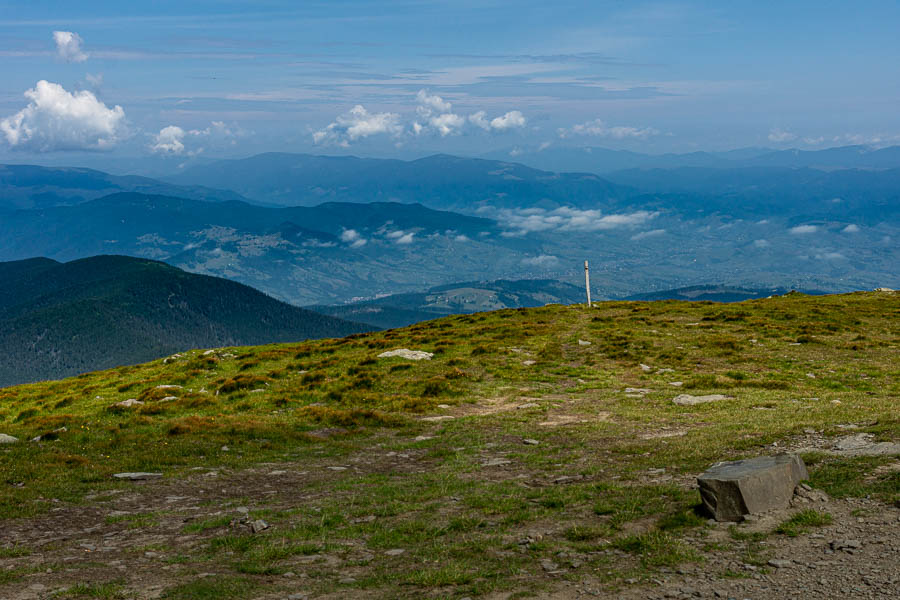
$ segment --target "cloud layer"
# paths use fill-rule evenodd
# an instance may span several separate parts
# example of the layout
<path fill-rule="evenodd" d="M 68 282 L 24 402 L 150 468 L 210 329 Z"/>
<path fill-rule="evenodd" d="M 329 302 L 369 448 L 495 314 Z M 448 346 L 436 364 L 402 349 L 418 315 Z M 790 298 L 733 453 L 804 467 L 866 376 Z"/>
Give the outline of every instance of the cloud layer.
<path fill-rule="evenodd" d="M 595 119 L 581 124 L 577 124 L 570 128 L 560 128 L 558 132 L 559 138 L 565 138 L 575 136 L 589 136 L 614 139 L 620 140 L 625 139 L 644 139 L 654 136 L 659 135 L 660 131 L 652 127 L 610 126 L 600 119 Z"/>
<path fill-rule="evenodd" d="M 121 106 L 108 107 L 88 91 L 68 92 L 61 85 L 42 80 L 24 94 L 30 103 L 17 113 L 0 121 L 0 130 L 11 149 L 45 152 L 77 150 L 87 150 L 100 151 L 112 149 L 126 134 L 125 113 Z"/>
<path fill-rule="evenodd" d="M 595 232 L 637 226 L 645 223 L 657 217 L 659 212 L 640 211 L 618 214 L 604 214 L 599 210 L 582 210 L 566 207 L 562 207 L 549 211 L 542 209 L 504 210 L 500 211 L 497 220 L 505 226 L 504 236 L 521 236 L 533 232 L 550 231 L 573 232 Z"/>

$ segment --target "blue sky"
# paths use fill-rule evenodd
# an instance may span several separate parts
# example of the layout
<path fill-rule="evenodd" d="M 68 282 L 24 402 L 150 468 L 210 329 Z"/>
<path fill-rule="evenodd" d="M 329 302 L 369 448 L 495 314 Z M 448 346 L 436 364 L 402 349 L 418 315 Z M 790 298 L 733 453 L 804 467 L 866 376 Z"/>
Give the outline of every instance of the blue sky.
<path fill-rule="evenodd" d="M 382 1 L 218 2 L 0 2 L 0 159 L 14 162 L 104 161 L 111 155 L 186 161 L 197 157 L 242 156 L 268 150 L 396 156 L 446 152 L 475 155 L 505 147 L 598 146 L 654 153 L 753 146 L 819 148 L 856 143 L 883 145 L 900 143 L 899 2 L 680 2 L 570 1 Z"/>

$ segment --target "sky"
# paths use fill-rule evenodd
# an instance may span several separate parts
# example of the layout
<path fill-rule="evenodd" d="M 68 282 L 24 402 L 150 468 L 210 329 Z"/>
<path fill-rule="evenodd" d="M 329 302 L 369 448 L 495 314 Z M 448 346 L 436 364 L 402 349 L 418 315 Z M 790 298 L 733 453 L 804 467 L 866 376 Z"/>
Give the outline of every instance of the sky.
<path fill-rule="evenodd" d="M 177 168 L 192 161 L 276 151 L 410 157 L 439 152 L 477 156 L 489 151 L 594 146 L 653 153 L 757 147 L 816 149 L 851 144 L 900 145 L 900 35 L 900 4 L 895 0 L 770 2 L 453 0 L 193 1 L 138 3 L 97 1 L 67 2 L 0 2 L 0 162 L 109 165 L 125 158 Z"/>

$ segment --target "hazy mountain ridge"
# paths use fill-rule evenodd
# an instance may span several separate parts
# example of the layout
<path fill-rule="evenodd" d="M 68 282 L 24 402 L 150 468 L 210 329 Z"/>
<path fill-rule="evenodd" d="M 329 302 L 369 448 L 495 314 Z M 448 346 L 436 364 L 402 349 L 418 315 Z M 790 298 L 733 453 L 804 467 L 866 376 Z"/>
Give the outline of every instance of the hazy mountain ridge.
<path fill-rule="evenodd" d="M 69 167 L 47 167 L 31 165 L 0 165 L 0 208 L 13 209 L 36 209 L 77 204 L 118 192 L 134 192 L 177 196 L 190 199 L 210 201 L 247 200 L 233 191 L 195 185 L 181 186 L 135 175 L 119 176 L 92 169 Z"/>
<path fill-rule="evenodd" d="M 224 279 L 191 274 L 159 262 L 120 256 L 99 256 L 67 263 L 38 259 L 13 263 L 0 263 L 0 350 L 5 358 L 0 365 L 0 385 L 68 376 L 86 371 L 145 361 L 192 348 L 283 342 L 322 337 L 339 337 L 373 328 L 285 304 L 244 285 Z"/>

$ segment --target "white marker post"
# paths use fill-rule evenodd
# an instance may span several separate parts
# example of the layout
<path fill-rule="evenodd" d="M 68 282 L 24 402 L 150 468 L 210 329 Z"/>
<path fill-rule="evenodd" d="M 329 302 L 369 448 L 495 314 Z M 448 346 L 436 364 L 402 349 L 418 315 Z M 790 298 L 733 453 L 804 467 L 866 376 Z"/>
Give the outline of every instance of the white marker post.
<path fill-rule="evenodd" d="M 585 280 L 587 299 L 587 305 L 590 309 L 592 306 L 590 288 L 589 267 L 588 260 L 584 261 L 585 276 Z"/>

